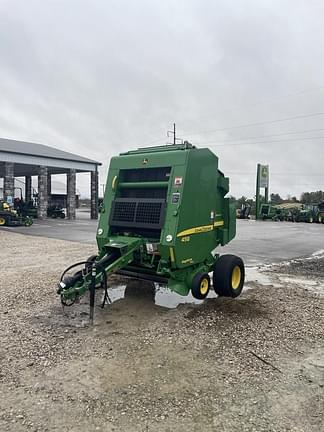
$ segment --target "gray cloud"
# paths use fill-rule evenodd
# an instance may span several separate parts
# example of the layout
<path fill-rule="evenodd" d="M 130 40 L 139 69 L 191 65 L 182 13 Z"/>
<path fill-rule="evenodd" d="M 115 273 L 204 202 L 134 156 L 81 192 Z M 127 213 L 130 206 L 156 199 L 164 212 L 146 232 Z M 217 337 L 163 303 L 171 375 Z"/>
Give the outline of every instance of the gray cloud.
<path fill-rule="evenodd" d="M 236 0 L 138 1 L 34 0 L 2 0 L 0 4 L 0 136 L 39 142 L 102 161 L 101 182 L 104 181 L 109 158 L 118 152 L 155 142 L 166 143 L 165 133 L 176 120 L 180 136 L 198 144 L 206 142 L 220 143 L 230 140 L 322 128 L 324 116 L 315 117 L 209 133 L 205 131 L 324 111 L 323 100 L 324 88 L 323 29 L 324 5 L 320 0 Z M 269 163 L 271 168 L 271 190 L 283 194 L 299 194 L 304 190 L 324 188 L 324 177 L 316 176 L 322 172 L 323 148 L 324 139 L 299 140 L 303 137 L 324 136 L 323 131 L 251 140 L 257 142 L 276 140 L 281 142 L 236 146 L 209 146 L 219 155 L 221 168 L 231 176 L 233 194 L 253 196 L 254 192 L 254 173 L 257 162 Z M 86 192 L 86 180 L 80 176 L 79 189 Z M 295 137 L 296 141 L 284 141 Z"/>

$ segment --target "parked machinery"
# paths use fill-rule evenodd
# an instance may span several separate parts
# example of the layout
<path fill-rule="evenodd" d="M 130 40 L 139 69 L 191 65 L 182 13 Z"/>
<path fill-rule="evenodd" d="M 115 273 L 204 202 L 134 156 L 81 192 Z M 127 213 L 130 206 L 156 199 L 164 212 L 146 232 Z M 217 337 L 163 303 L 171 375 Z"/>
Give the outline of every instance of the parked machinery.
<path fill-rule="evenodd" d="M 310 206 L 299 203 L 288 203 L 280 205 L 285 211 L 285 216 L 284 220 L 294 222 L 303 222 L 312 223 L 316 221 L 316 210 L 314 206 Z"/>
<path fill-rule="evenodd" d="M 313 222 L 318 223 L 324 223 L 324 202 L 317 204 L 310 204 L 306 205 L 306 208 L 311 212 L 311 216 L 313 220 Z"/>
<path fill-rule="evenodd" d="M 284 213 L 282 209 L 278 206 L 273 206 L 270 204 L 262 204 L 260 208 L 260 218 L 263 220 L 267 220 L 269 219 L 275 221 L 280 221 L 284 220 Z"/>
<path fill-rule="evenodd" d="M 58 218 L 63 219 L 65 218 L 65 214 L 63 208 L 60 206 L 55 204 L 53 205 L 48 206 L 47 211 L 47 217 L 54 218 L 54 219 Z"/>
<path fill-rule="evenodd" d="M 317 209 L 318 209 L 316 217 L 316 222 L 320 223 L 324 223 L 324 201 L 323 201 L 318 204 Z"/>
<path fill-rule="evenodd" d="M 234 238 L 236 230 L 235 208 L 225 196 L 229 191 L 229 180 L 218 168 L 218 158 L 208 149 L 197 149 L 186 141 L 185 144 L 145 148 L 121 154 L 111 159 L 97 233 L 98 255 L 90 258 L 82 263 L 83 269 L 70 276 L 62 275 L 58 290 L 63 304 L 72 304 L 83 294 L 90 289 L 90 314 L 93 318 L 95 286 L 101 284 L 107 289 L 107 276 L 114 272 L 128 277 L 153 281 L 167 285 L 171 290 L 185 296 L 191 291 L 195 298 L 204 299 L 208 294 L 211 285 L 209 273 L 213 271 L 213 288 L 219 296 L 237 297 L 242 292 L 245 270 L 241 258 L 233 255 L 220 255 L 214 250 L 217 246 L 226 244 Z"/>
<path fill-rule="evenodd" d="M 298 210 L 297 215 L 296 222 L 302 222 L 313 223 L 315 218 L 316 212 L 316 211 L 313 207 L 313 206 L 304 205 Z"/>
<path fill-rule="evenodd" d="M 241 205 L 241 208 L 237 209 L 236 212 L 236 217 L 239 219 L 250 219 L 250 215 L 251 207 L 249 204 L 246 203 Z"/>
<path fill-rule="evenodd" d="M 269 219 L 276 221 L 303 222 L 311 223 L 316 222 L 322 219 L 317 207 L 312 205 L 306 205 L 299 203 L 284 203 L 278 205 L 262 204 L 260 210 L 260 218 L 264 220 Z"/>
<path fill-rule="evenodd" d="M 27 215 L 25 215 L 23 209 L 22 204 L 19 206 L 15 203 L 16 208 L 10 207 L 8 203 L 4 201 L 0 201 L 0 226 L 29 226 L 33 224 L 33 219 Z"/>

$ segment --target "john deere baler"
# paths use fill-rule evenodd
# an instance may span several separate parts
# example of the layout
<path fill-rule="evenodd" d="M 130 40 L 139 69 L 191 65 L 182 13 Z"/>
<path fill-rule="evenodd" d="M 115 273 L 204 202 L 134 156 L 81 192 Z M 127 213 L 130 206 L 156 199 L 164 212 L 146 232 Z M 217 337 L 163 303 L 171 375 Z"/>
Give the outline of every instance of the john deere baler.
<path fill-rule="evenodd" d="M 97 233 L 98 255 L 85 261 L 83 270 L 72 276 L 62 277 L 58 291 L 63 302 L 72 302 L 91 288 L 91 284 L 106 282 L 109 274 L 116 272 L 128 277 L 154 281 L 166 285 L 172 290 L 182 295 L 187 295 L 190 290 L 195 298 L 202 299 L 207 296 L 210 286 L 209 272 L 213 272 L 213 286 L 218 295 L 235 297 L 241 293 L 244 281 L 244 266 L 241 259 L 233 255 L 220 256 L 214 251 L 217 246 L 226 244 L 234 238 L 236 230 L 236 218 L 235 209 L 225 197 L 229 190 L 229 180 L 218 168 L 218 158 L 208 149 L 199 149 L 186 142 L 184 144 L 145 148 L 121 154 L 111 159 Z"/>

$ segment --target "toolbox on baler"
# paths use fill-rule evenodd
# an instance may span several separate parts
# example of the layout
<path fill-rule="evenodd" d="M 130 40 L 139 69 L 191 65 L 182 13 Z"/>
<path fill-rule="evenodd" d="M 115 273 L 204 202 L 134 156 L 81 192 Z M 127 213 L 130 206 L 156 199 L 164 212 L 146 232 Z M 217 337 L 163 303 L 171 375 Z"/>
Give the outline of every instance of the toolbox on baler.
<path fill-rule="evenodd" d="M 97 233 L 98 256 L 89 258 L 85 263 L 84 269 L 71 277 L 62 276 L 58 292 L 64 302 L 72 302 L 90 288 L 92 283 L 98 283 L 114 272 L 133 278 L 148 280 L 166 284 L 171 290 L 186 296 L 190 290 L 195 298 L 202 299 L 207 296 L 210 286 L 209 272 L 213 272 L 213 286 L 218 295 L 236 297 L 241 293 L 244 281 L 244 266 L 241 259 L 233 255 L 220 256 L 214 251 L 217 246 L 226 244 L 236 236 L 236 215 L 235 208 L 225 196 L 229 191 L 229 180 L 218 168 L 218 158 L 208 149 L 199 149 L 186 142 L 184 144 L 145 148 L 121 154 L 111 159 Z"/>

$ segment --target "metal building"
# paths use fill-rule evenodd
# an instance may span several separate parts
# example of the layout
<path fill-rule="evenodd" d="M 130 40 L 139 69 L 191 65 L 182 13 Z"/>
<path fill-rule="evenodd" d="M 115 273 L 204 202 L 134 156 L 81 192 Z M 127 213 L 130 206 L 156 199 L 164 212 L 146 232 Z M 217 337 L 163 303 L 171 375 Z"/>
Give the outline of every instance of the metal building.
<path fill-rule="evenodd" d="M 76 173 L 91 172 L 90 188 L 91 190 L 91 219 L 97 219 L 98 215 L 98 167 L 101 163 L 67 152 L 56 149 L 45 145 L 0 138 L 0 178 L 3 178 L 4 185 L 3 190 L 4 199 L 14 196 L 14 181 L 15 177 L 25 177 L 25 198 L 28 202 L 32 197 L 32 176 L 38 176 L 38 218 L 45 218 L 47 214 L 48 198 L 51 193 L 51 176 L 57 174 L 66 174 L 67 178 L 67 217 L 70 219 L 75 219 L 76 213 Z"/>

